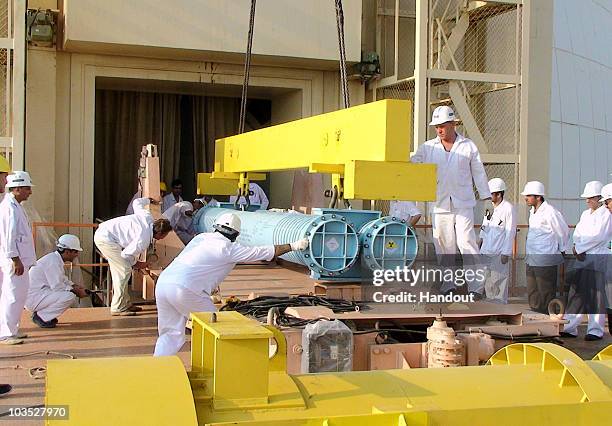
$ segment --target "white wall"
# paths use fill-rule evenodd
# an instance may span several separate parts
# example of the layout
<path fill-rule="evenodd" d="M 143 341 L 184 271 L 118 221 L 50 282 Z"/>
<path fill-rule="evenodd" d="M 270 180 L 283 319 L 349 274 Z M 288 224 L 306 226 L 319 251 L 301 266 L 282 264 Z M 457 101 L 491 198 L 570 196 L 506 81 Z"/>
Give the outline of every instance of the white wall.
<path fill-rule="evenodd" d="M 64 40 L 66 49 L 74 51 L 90 50 L 105 46 L 112 49 L 114 54 L 135 54 L 133 47 L 139 48 L 188 50 L 194 53 L 209 52 L 243 54 L 246 48 L 250 6 L 250 0 L 184 0 L 162 1 L 140 0 L 64 0 L 65 26 Z M 302 58 L 329 61 L 338 61 L 338 47 L 334 1 L 329 0 L 261 0 L 257 2 L 253 50 L 253 55 L 264 55 L 269 58 L 279 57 Z M 347 61 L 359 61 L 361 48 L 361 0 L 345 0 L 343 4 Z"/>
<path fill-rule="evenodd" d="M 554 0 L 554 34 L 553 69 L 551 95 L 551 136 L 548 198 L 563 211 L 569 223 L 575 224 L 579 218 L 580 212 L 586 208 L 584 201 L 578 200 L 585 183 L 591 180 L 599 180 L 605 183 L 611 182 L 612 162 L 612 83 L 612 0 Z"/>

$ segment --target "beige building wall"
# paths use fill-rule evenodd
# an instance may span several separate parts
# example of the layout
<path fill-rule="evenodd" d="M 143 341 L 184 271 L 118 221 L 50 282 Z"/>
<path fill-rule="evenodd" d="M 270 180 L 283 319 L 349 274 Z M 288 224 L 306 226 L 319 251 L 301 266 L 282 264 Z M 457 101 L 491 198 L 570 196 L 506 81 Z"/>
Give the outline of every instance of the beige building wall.
<path fill-rule="evenodd" d="M 103 77 L 209 85 L 214 84 L 216 88 L 240 88 L 243 76 L 243 60 L 248 24 L 249 3 L 242 0 L 179 0 L 175 2 L 71 0 L 30 0 L 29 7 L 59 8 L 62 31 L 58 49 L 28 47 L 27 81 L 26 166 L 37 182 L 36 195 L 31 200 L 44 220 L 91 223 L 93 200 L 94 111 L 96 78 Z M 289 0 L 281 2 L 258 2 L 257 9 L 250 84 L 259 94 L 271 98 L 274 124 L 335 110 L 339 105 L 337 62 L 338 52 L 334 2 L 308 2 Z M 361 48 L 361 0 L 344 0 L 347 60 L 359 61 Z M 292 180 L 278 174 L 271 179 L 273 203 L 283 207 L 290 207 Z M 363 103 L 364 87 L 359 82 L 351 82 L 352 104 Z"/>

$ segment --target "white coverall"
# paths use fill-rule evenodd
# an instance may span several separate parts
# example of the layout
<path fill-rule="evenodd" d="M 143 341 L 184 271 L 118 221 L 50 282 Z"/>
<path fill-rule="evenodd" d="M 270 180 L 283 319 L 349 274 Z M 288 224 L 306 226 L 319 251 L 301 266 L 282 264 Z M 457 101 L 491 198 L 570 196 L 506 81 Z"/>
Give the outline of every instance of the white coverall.
<path fill-rule="evenodd" d="M 36 255 L 31 226 L 24 209 L 17 201 L 12 193 L 8 193 L 0 204 L 0 266 L 2 270 L 2 291 L 0 297 L 0 339 L 16 336 L 18 332 L 20 318 L 25 305 L 29 286 L 29 268 L 36 263 Z M 18 277 L 14 272 L 13 257 L 19 257 L 24 267 L 24 273 Z"/>
<path fill-rule="evenodd" d="M 130 304 L 128 288 L 128 282 L 131 275 L 132 268 L 140 255 L 146 251 L 153 239 L 153 231 L 152 226 L 154 221 L 152 215 L 145 208 L 149 203 L 149 199 L 142 198 L 135 200 L 134 205 L 135 214 L 123 216 L 105 221 L 99 226 L 94 235 L 94 242 L 103 255 L 108 261 L 112 277 L 113 293 L 111 304 L 111 312 L 121 312 L 127 310 Z"/>
<path fill-rule="evenodd" d="M 596 272 L 593 276 L 603 281 L 597 284 L 600 289 L 604 290 L 606 283 L 607 262 L 609 254 L 608 244 L 612 236 L 612 216 L 606 206 L 601 206 L 593 212 L 589 209 L 584 211 L 574 231 L 573 238 L 576 252 L 580 254 L 587 253 L 584 261 L 576 261 L 576 267 L 592 270 Z M 602 337 L 604 333 L 606 313 L 602 312 L 588 314 L 588 323 L 587 334 Z M 577 336 L 577 327 L 581 322 L 583 314 L 571 313 L 564 316 L 570 322 L 564 326 L 564 331 Z"/>
<path fill-rule="evenodd" d="M 185 212 L 189 211 L 193 211 L 193 205 L 187 201 L 183 201 L 171 207 L 162 214 L 163 217 L 169 220 L 170 224 L 174 231 L 184 244 L 187 245 L 195 235 L 195 232 L 192 227 L 193 220 L 192 217 L 186 215 Z"/>
<path fill-rule="evenodd" d="M 472 182 L 475 184 L 481 199 L 491 198 L 488 186 L 488 180 L 477 146 L 469 139 L 458 134 L 450 152 L 446 151 L 439 137 L 427 141 L 421 145 L 411 159 L 412 163 L 432 163 L 437 165 L 437 190 L 436 201 L 429 204 L 432 214 L 432 230 L 435 250 L 443 265 L 450 265 L 458 247 L 464 258 L 464 264 L 466 256 L 472 256 L 474 263 L 479 252 L 476 236 L 474 230 L 474 216 L 473 209 L 476 203 Z M 455 283 L 446 280 L 440 291 L 446 292 L 455 288 Z"/>
<path fill-rule="evenodd" d="M 77 299 L 76 295 L 71 291 L 74 285 L 68 278 L 65 272 L 64 262 L 60 253 L 55 251 L 44 256 L 38 260 L 36 265 L 30 269 L 29 273 L 30 277 L 30 286 L 25 307 L 30 311 L 35 313 L 44 321 L 49 321 L 58 317 L 70 307 Z"/>
<path fill-rule="evenodd" d="M 249 198 L 251 204 L 258 204 L 262 210 L 267 210 L 269 203 L 269 201 L 264 191 L 258 184 L 251 182 L 249 185 Z M 230 203 L 234 203 L 238 197 L 232 195 L 229 200 Z M 244 197 L 241 197 L 239 203 L 240 204 L 246 205 L 246 201 Z"/>
<path fill-rule="evenodd" d="M 495 302 L 508 303 L 508 281 L 510 273 L 510 259 L 503 265 L 502 256 L 511 257 L 516 231 L 517 222 L 515 209 L 509 201 L 503 200 L 493 210 L 490 220 L 486 216 L 483 220 L 480 232 L 482 243 L 480 251 L 485 273 L 485 282 L 473 291 L 483 294 L 481 290 L 485 290 L 486 298 Z"/>
<path fill-rule="evenodd" d="M 154 356 L 175 355 L 186 341 L 184 332 L 187 320 L 191 312 L 214 312 L 216 309 L 210 297 L 212 293 L 239 262 L 252 262 L 273 259 L 275 251 L 274 246 L 248 247 L 236 242 L 232 242 L 219 232 L 198 234 L 161 274 L 157 282 L 155 293 L 158 313 L 158 327 L 159 335 L 154 352 Z"/>
<path fill-rule="evenodd" d="M 178 200 L 178 202 L 171 191 L 170 193 L 166 194 L 162 199 L 161 211 L 162 213 L 164 212 L 177 203 L 184 201 L 180 195 Z"/>
<path fill-rule="evenodd" d="M 527 265 L 536 266 L 548 266 L 559 265 L 563 263 L 563 257 L 561 252 L 567 252 L 569 248 L 569 228 L 562 214 L 545 200 L 536 211 L 534 207 L 530 208 L 529 227 L 526 242 L 526 261 Z"/>
<path fill-rule="evenodd" d="M 404 220 L 409 223 L 412 217 L 416 216 L 421 214 L 421 212 L 417 207 L 415 202 L 411 201 L 405 201 L 391 200 L 390 205 L 389 216 L 395 217 L 399 219 Z"/>

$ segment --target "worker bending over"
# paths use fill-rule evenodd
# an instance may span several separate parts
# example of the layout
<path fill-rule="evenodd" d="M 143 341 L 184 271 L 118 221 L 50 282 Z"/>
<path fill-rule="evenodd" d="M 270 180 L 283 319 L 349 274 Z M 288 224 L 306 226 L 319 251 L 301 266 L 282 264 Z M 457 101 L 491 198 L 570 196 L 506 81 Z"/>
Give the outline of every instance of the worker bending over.
<path fill-rule="evenodd" d="M 24 171 L 16 171 L 12 174 L 8 175 L 6 187 L 9 191 L 0 204 L 0 265 L 2 272 L 2 289 L 0 297 L 0 344 L 12 345 L 21 343 L 27 335 L 19 333 L 19 323 L 26 301 L 29 285 L 29 276 L 28 271 L 36 262 L 36 256 L 31 226 L 21 203 L 29 198 L 32 192 L 32 182 L 29 174 Z"/>
<path fill-rule="evenodd" d="M 252 262 L 264 260 L 270 261 L 275 257 L 291 251 L 305 250 L 308 246 L 308 238 L 289 244 L 251 247 L 235 242 L 240 232 L 241 224 L 239 217 L 231 212 L 220 216 L 214 223 L 215 232 L 203 233 L 196 236 L 170 265 L 161 274 L 157 282 L 155 294 L 158 312 L 158 327 L 159 335 L 154 352 L 154 356 L 175 355 L 186 341 L 184 332 L 187 320 L 191 312 L 214 312 L 216 309 L 210 297 L 213 292 L 239 262 Z"/>
<path fill-rule="evenodd" d="M 112 316 L 131 316 L 142 309 L 131 304 L 127 285 L 131 275 L 132 268 L 144 270 L 147 266 L 146 262 L 137 260 L 144 254 L 154 239 L 159 240 L 165 238 L 172 229 L 167 219 L 158 219 L 154 221 L 152 216 L 147 208 L 151 200 L 144 198 L 134 200 L 133 204 L 135 213 L 131 215 L 123 216 L 108 220 L 100 224 L 94 235 L 94 242 L 102 254 L 108 261 L 111 273 L 113 293 L 110 310 Z"/>
<path fill-rule="evenodd" d="M 77 297 L 82 298 L 87 297 L 87 292 L 83 286 L 75 284 L 69 280 L 65 272 L 65 263 L 74 261 L 82 250 L 78 237 L 70 234 L 64 234 L 57 240 L 57 250 L 46 255 L 39 259 L 36 265 L 29 270 L 30 286 L 25 306 L 32 314 L 32 321 L 41 328 L 52 328 L 56 327 L 58 317 L 63 313 L 76 301 Z"/>
<path fill-rule="evenodd" d="M 162 217 L 168 219 L 173 230 L 184 244 L 187 245 L 195 235 L 192 225 L 193 222 L 194 206 L 190 201 L 182 201 L 172 206 L 163 213 Z"/>
<path fill-rule="evenodd" d="M 414 163 L 432 163 L 437 165 L 437 188 L 436 201 L 430 204 L 432 211 L 432 228 L 435 251 L 442 266 L 453 266 L 457 247 L 463 257 L 464 265 L 475 265 L 479 253 L 477 240 L 474 230 L 474 214 L 473 209 L 476 204 L 472 183 L 473 181 L 482 200 L 491 199 L 487 176 L 476 143 L 456 132 L 457 120 L 453 109 L 448 106 L 439 106 L 434 110 L 430 126 L 435 126 L 437 137 L 420 145 L 410 161 Z M 448 293 L 456 289 L 454 281 L 446 280 L 439 291 Z"/>
<path fill-rule="evenodd" d="M 481 245 L 480 250 L 480 259 L 485 270 L 485 282 L 473 291 L 482 297 L 484 290 L 487 300 L 505 304 L 508 300 L 508 281 L 510 273 L 510 259 L 516 234 L 517 219 L 515 210 L 511 203 L 504 199 L 505 192 L 507 188 L 505 182 L 499 178 L 492 178 L 488 184 L 494 211 L 488 210 L 483 220 L 480 232 Z"/>
<path fill-rule="evenodd" d="M 269 201 L 264 191 L 257 183 L 251 182 L 249 185 L 249 199 L 250 203 L 255 205 L 259 205 L 261 210 L 266 210 L 269 205 Z M 241 196 L 238 202 L 239 205 L 246 205 L 246 201 L 244 196 Z M 237 196 L 231 196 L 229 200 L 230 203 L 235 203 L 237 199 Z"/>
<path fill-rule="evenodd" d="M 558 266 L 564 262 L 564 256 L 569 244 L 569 228 L 562 214 L 545 200 L 545 187 L 541 182 L 532 181 L 526 183 L 524 190 L 521 194 L 525 197 L 526 204 L 530 207 L 529 226 L 526 242 L 526 272 L 528 299 L 531 310 L 541 313 L 548 314 L 548 304 L 556 296 L 557 286 Z"/>
<path fill-rule="evenodd" d="M 581 197 L 586 199 L 587 208 L 582 214 L 573 234 L 573 252 L 576 257 L 573 279 L 571 279 L 565 318 L 570 321 L 565 326 L 561 335 L 565 337 L 577 337 L 577 326 L 581 323 L 583 314 L 588 314 L 588 325 L 585 340 L 590 341 L 603 339 L 605 323 L 606 296 L 605 292 L 607 263 L 609 252 L 609 245 L 612 238 L 612 216 L 606 207 L 600 203 L 603 184 L 598 181 L 591 181 L 586 184 Z"/>

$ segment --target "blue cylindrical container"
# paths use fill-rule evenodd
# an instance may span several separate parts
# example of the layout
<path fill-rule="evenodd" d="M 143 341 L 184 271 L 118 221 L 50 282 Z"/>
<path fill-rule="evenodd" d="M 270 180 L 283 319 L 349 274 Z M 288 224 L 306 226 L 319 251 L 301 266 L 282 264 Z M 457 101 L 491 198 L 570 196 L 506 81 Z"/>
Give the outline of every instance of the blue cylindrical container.
<path fill-rule="evenodd" d="M 297 213 L 286 213 L 263 211 L 249 212 L 220 208 L 201 208 L 194 218 L 194 225 L 197 232 L 209 232 L 213 230 L 212 226 L 217 218 L 224 213 L 234 213 L 241 219 L 241 233 L 237 241 L 250 246 L 287 244 L 305 238 L 309 239 L 310 245 L 307 250 L 299 252 L 290 252 L 280 257 L 285 260 L 304 265 L 310 269 L 312 278 L 335 277 L 343 273 L 356 263 L 359 253 L 359 242 L 357 233 L 354 227 L 350 225 L 344 216 L 334 213 L 319 215 L 308 215 Z"/>
<path fill-rule="evenodd" d="M 360 229 L 359 234 L 361 249 L 361 264 L 371 270 L 403 268 L 411 266 L 415 260 L 418 252 L 418 246 L 416 234 L 413 229 L 403 220 L 398 219 L 394 217 L 387 216 L 368 222 Z"/>

